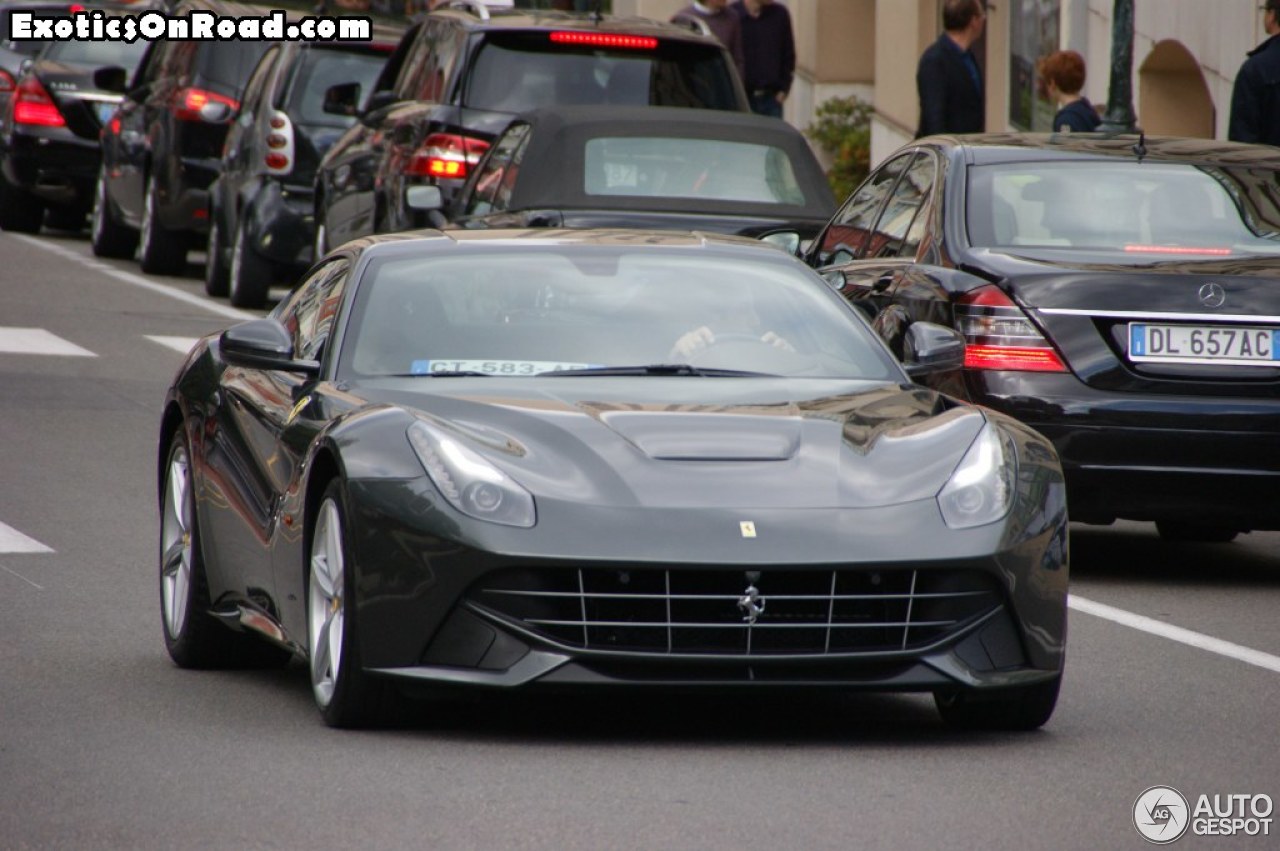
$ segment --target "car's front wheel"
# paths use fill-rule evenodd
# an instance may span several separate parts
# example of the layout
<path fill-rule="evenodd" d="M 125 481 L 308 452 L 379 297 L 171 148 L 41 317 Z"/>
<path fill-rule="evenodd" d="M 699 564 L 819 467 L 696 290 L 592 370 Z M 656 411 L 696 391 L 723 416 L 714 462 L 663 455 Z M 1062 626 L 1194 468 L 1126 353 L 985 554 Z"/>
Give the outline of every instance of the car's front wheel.
<path fill-rule="evenodd" d="M 195 507 L 190 455 L 184 435 L 180 429 L 171 441 L 166 463 L 162 500 L 159 578 L 162 616 L 166 649 L 175 663 L 184 668 L 273 667 L 288 662 L 292 653 L 249 635 L 234 632 L 218 623 L 210 613 L 210 592 L 201 551 Z"/>
<path fill-rule="evenodd" d="M 1043 726 L 1054 713 L 1062 679 L 1060 674 L 1051 680 L 1031 685 L 985 691 L 967 689 L 935 692 L 935 704 L 942 719 L 950 727 L 963 730 L 1029 731 Z"/>
<path fill-rule="evenodd" d="M 360 727 L 375 723 L 391 707 L 395 694 L 388 683 L 369 676 L 362 670 L 358 627 L 353 592 L 354 584 L 353 567 L 350 563 L 342 484 L 336 478 L 325 490 L 313 526 L 307 575 L 307 606 L 309 666 L 314 700 L 325 722 L 333 727 Z"/>
<path fill-rule="evenodd" d="M 92 250 L 95 256 L 111 258 L 130 258 L 136 250 L 139 237 L 137 232 L 117 221 L 113 212 L 107 190 L 105 170 L 100 170 L 95 186 L 94 199 L 90 221 L 90 238 Z"/>

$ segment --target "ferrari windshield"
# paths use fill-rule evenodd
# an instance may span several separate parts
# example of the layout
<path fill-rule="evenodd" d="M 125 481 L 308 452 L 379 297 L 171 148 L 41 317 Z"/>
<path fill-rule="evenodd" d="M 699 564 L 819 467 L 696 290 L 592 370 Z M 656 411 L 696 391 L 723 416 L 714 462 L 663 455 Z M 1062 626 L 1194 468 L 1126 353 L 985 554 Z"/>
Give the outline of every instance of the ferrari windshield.
<path fill-rule="evenodd" d="M 429 253 L 374 259 L 360 280 L 340 359 L 340 371 L 361 376 L 554 376 L 558 380 L 587 375 L 663 376 L 764 375 L 901 381 L 901 370 L 865 323 L 816 275 L 783 253 L 722 251 L 693 246 L 560 246 L 504 248 L 478 242 Z"/>
<path fill-rule="evenodd" d="M 1274 188 L 1277 176 L 1273 170 L 1169 163 L 1098 162 L 1093 161 L 1008 163 L 970 168 L 967 198 L 967 224 L 970 243 L 975 247 L 1118 251 L 1132 257 L 1129 262 L 1109 256 L 1107 262 L 1149 263 L 1168 256 L 1189 259 L 1280 253 L 1280 213 Z"/>

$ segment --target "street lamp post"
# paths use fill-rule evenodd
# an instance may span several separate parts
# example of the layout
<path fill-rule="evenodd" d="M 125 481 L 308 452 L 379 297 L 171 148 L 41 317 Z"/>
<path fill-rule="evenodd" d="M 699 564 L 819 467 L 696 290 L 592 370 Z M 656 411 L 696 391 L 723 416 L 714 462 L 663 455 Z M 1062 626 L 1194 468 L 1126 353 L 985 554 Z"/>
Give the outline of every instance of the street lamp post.
<path fill-rule="evenodd" d="M 1098 130 L 1107 133 L 1124 133 L 1133 132 L 1136 124 L 1132 88 L 1132 67 L 1134 28 L 1134 11 L 1133 0 L 1114 0 L 1112 27 L 1112 41 L 1110 79 L 1106 113 Z"/>

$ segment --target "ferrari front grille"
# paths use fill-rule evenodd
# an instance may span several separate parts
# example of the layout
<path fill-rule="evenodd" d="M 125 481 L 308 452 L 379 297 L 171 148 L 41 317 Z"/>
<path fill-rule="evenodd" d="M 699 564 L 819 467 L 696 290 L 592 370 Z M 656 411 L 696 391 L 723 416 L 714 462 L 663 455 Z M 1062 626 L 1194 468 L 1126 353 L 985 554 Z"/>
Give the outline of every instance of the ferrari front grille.
<path fill-rule="evenodd" d="M 634 567 L 630 568 L 513 568 L 488 576 L 470 590 L 467 599 L 476 608 L 498 616 L 556 644 L 585 650 L 677 655 L 815 655 L 904 652 L 935 644 L 999 607 L 1002 595 L 994 578 L 977 569 L 876 569 L 856 568 L 779 570 Z"/>

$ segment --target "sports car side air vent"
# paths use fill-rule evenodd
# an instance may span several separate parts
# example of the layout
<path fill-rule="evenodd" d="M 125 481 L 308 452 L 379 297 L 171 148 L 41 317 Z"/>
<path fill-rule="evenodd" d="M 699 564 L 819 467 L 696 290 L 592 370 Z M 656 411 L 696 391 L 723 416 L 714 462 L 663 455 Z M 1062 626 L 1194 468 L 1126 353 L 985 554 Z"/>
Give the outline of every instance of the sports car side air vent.
<path fill-rule="evenodd" d="M 918 649 L 939 642 L 1000 606 L 1002 597 L 994 579 L 980 570 L 880 570 L 868 569 L 758 570 L 657 569 L 648 566 L 631 569 L 601 568 L 512 569 L 488 576 L 470 590 L 467 598 L 473 608 L 496 615 L 554 643 L 579 649 L 647 654 L 734 655 L 814 655 L 899 652 Z"/>

